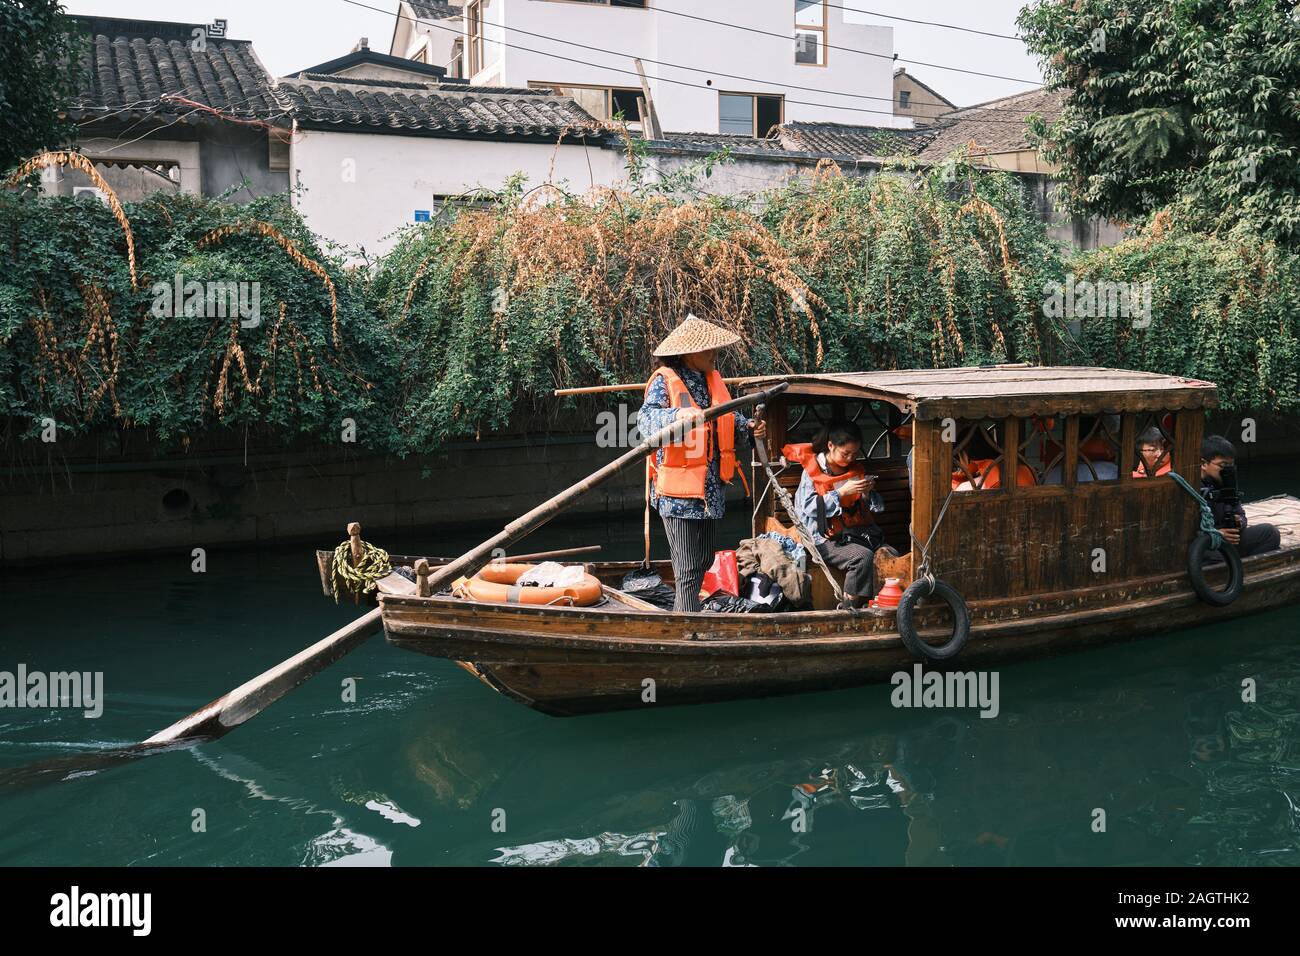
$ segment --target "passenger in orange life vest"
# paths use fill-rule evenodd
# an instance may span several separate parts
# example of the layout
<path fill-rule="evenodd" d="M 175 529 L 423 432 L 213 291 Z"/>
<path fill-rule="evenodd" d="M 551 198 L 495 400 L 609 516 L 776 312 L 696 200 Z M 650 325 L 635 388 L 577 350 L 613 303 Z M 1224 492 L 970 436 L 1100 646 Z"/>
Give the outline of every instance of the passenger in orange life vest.
<path fill-rule="evenodd" d="M 958 467 L 952 474 L 952 488 L 959 491 L 974 490 L 989 490 L 1001 487 L 1001 463 L 993 459 L 971 459 L 964 451 L 957 454 L 956 459 Z M 1022 487 L 1037 484 L 1033 469 L 1024 463 L 1020 463 L 1017 470 L 1018 477 L 1017 484 Z M 972 483 L 974 479 L 978 484 Z"/>
<path fill-rule="evenodd" d="M 1168 442 L 1158 428 L 1153 426 L 1144 431 L 1137 444 L 1138 463 L 1132 474 L 1132 478 L 1143 478 L 1164 475 L 1171 471 L 1170 447 Z"/>
<path fill-rule="evenodd" d="M 744 482 L 743 463 L 749 461 L 748 455 L 737 456 L 737 448 L 748 450 L 749 437 L 764 437 L 765 425 L 733 412 L 691 430 L 683 442 L 662 448 L 647 460 L 647 478 L 651 505 L 659 511 L 667 534 L 674 573 L 676 593 L 674 611 L 700 611 L 699 589 L 705 574 L 713 561 L 716 527 L 726 510 L 724 488 L 738 473 Z M 741 341 L 736 334 L 690 315 L 656 348 L 654 355 L 663 361 L 650 378 L 638 417 L 639 432 L 646 437 L 681 419 L 701 419 L 705 409 L 732 399 L 715 364 L 716 351 Z"/>
<path fill-rule="evenodd" d="M 795 509 L 819 552 L 830 566 L 846 572 L 845 593 L 851 602 L 860 607 L 874 595 L 873 565 L 875 550 L 884 544 L 883 534 L 873 515 L 884 510 L 884 500 L 874 488 L 874 478 L 866 476 L 865 465 L 858 457 L 863 445 L 862 433 L 856 424 L 846 421 L 833 421 L 823 428 L 811 444 L 786 445 L 782 452 L 788 460 L 799 461 L 805 468 L 795 495 Z"/>

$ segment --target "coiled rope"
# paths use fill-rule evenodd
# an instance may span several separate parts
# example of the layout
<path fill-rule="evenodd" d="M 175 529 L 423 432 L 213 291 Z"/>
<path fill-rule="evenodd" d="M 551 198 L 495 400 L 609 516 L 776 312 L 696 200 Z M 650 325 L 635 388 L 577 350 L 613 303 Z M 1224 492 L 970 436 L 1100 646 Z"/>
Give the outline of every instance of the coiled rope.
<path fill-rule="evenodd" d="M 331 570 L 331 585 L 337 604 L 342 591 L 358 594 L 370 593 L 375 590 L 377 581 L 392 571 L 389 553 L 373 544 L 361 541 L 362 557 L 359 563 L 353 565 L 350 540 L 345 540 L 334 552 Z"/>

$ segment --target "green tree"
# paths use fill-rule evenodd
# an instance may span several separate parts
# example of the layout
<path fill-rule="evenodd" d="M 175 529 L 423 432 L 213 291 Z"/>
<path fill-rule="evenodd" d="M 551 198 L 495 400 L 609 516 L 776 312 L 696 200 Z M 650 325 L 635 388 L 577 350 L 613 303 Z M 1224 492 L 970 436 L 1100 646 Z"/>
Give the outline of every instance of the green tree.
<path fill-rule="evenodd" d="M 63 147 L 73 138 L 77 126 L 66 117 L 66 109 L 76 91 L 78 71 L 82 68 L 82 40 L 58 0 L 0 0 L 0 171 L 6 170 L 43 149 Z"/>
<path fill-rule="evenodd" d="M 1033 123 L 1048 158 L 1059 164 L 1073 211 L 1132 220 L 1169 206 L 1182 226 L 1221 234 L 1235 229 L 1295 245 L 1300 244 L 1300 19 L 1294 0 L 1037 0 L 1022 11 L 1018 23 L 1029 48 L 1040 58 L 1048 87 L 1065 92 L 1064 108 L 1056 123 Z"/>

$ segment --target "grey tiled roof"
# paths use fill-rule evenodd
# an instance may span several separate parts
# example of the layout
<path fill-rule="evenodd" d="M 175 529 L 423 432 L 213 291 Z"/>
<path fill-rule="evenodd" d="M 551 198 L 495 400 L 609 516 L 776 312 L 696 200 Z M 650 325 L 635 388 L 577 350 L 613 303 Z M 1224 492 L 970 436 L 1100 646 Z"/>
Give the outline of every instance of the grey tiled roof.
<path fill-rule="evenodd" d="M 478 85 L 471 86 L 464 80 L 399 80 L 384 78 L 357 77 L 327 73 L 301 72 L 289 80 L 308 80 L 318 85 L 349 86 L 402 89 L 420 91 L 454 91 L 535 96 L 555 96 L 548 91 L 527 87 L 505 87 Z"/>
<path fill-rule="evenodd" d="M 492 88 L 457 85 L 355 81 L 335 78 L 281 80 L 279 89 L 286 95 L 300 124 L 317 128 L 367 132 L 385 132 L 492 138 L 511 137 L 555 138 L 560 135 L 598 137 L 608 135 L 601 125 L 569 98 L 532 90 L 497 92 Z"/>
<path fill-rule="evenodd" d="M 664 140 L 685 146 L 700 146 L 710 148 L 719 148 L 727 146 L 737 149 L 757 149 L 781 151 L 783 147 L 779 141 L 743 135 L 694 132 L 664 132 Z"/>
<path fill-rule="evenodd" d="M 834 123 L 792 122 L 778 126 L 771 137 L 763 138 L 724 134 L 671 132 L 664 133 L 664 141 L 686 147 L 717 149 L 728 146 L 734 150 L 759 150 L 776 155 L 792 153 L 842 157 L 847 156 L 863 156 L 882 157 L 917 154 L 935 137 L 932 129 L 902 129 Z"/>
<path fill-rule="evenodd" d="M 904 129 L 829 122 L 790 122 L 779 127 L 781 142 L 786 149 L 807 152 L 820 152 L 838 155 L 894 156 L 917 154 L 934 138 L 934 133 L 926 129 Z"/>
<path fill-rule="evenodd" d="M 942 115 L 933 129 L 937 134 L 919 157 L 926 161 L 939 162 L 956 149 L 974 143 L 972 153 L 1008 152 L 1034 149 L 1028 138 L 1027 119 L 1036 113 L 1051 122 L 1059 116 L 1063 94 L 1038 88 L 1027 92 L 961 109 Z"/>
<path fill-rule="evenodd" d="M 90 39 L 79 89 L 71 104 L 70 113 L 79 120 L 110 115 L 117 121 L 150 114 L 200 116 L 192 104 L 176 102 L 169 97 L 182 97 L 236 118 L 281 118 L 286 110 L 276 95 L 273 82 L 257 59 L 248 41 L 207 38 L 203 50 L 195 50 L 194 32 L 200 25 L 97 17 L 73 17 L 75 23 Z"/>
<path fill-rule="evenodd" d="M 411 7 L 419 18 L 432 20 L 446 18 L 461 15 L 461 9 L 441 0 L 408 0 Z"/>

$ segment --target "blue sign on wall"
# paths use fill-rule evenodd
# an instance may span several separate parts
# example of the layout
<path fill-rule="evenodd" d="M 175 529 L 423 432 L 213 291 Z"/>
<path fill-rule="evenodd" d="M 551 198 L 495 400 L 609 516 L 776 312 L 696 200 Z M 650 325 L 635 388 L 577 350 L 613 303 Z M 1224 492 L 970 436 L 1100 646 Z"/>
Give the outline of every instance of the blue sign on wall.
<path fill-rule="evenodd" d="M 414 222 L 428 222 L 431 218 L 431 212 L 428 210 L 414 210 Z"/>

